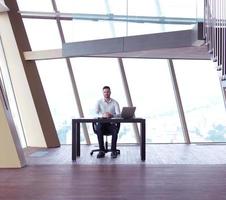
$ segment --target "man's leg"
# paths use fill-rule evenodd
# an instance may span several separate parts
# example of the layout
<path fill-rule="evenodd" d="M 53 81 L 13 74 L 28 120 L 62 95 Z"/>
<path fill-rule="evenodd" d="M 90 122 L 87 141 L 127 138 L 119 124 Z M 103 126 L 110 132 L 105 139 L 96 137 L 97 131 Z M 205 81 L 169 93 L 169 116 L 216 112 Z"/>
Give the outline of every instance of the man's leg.
<path fill-rule="evenodd" d="M 112 134 L 112 140 L 111 149 L 112 151 L 116 151 L 117 142 L 118 136 L 118 132 L 117 134 L 114 130 Z"/>
<path fill-rule="evenodd" d="M 98 123 L 96 127 L 97 131 L 96 129 L 97 133 L 97 136 L 99 145 L 99 149 L 102 151 L 104 151 L 105 150 L 104 145 L 104 141 L 103 134 L 104 124 L 102 123 Z"/>
<path fill-rule="evenodd" d="M 105 128 L 105 124 L 103 123 L 98 123 L 96 127 L 97 136 L 99 145 L 99 149 L 100 149 L 99 153 L 97 154 L 97 158 L 103 158 L 105 155 L 104 141 L 103 137 L 103 133 Z"/>
<path fill-rule="evenodd" d="M 110 128 L 109 126 L 110 130 L 109 130 L 112 134 L 112 140 L 111 145 L 112 155 L 111 153 L 112 158 L 116 158 L 117 156 L 116 148 L 117 146 L 118 133 L 116 129 L 116 126 L 113 124 L 111 124 Z"/>

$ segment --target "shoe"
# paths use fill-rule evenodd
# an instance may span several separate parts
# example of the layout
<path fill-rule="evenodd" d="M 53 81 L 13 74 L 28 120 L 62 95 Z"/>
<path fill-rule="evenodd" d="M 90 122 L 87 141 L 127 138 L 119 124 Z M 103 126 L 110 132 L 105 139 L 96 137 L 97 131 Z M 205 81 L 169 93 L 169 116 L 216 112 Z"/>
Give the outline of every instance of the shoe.
<path fill-rule="evenodd" d="M 117 158 L 117 152 L 115 151 L 114 150 L 111 154 L 112 159 L 113 158 Z"/>
<path fill-rule="evenodd" d="M 101 158 L 105 157 L 105 155 L 104 151 L 100 151 L 97 155 L 97 158 Z"/>

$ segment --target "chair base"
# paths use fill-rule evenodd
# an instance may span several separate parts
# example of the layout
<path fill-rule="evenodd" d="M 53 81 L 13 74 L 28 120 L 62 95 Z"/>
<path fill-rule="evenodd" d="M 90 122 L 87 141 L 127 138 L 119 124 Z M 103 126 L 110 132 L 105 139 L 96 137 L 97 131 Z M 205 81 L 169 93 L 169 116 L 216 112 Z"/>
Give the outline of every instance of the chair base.
<path fill-rule="evenodd" d="M 90 154 L 92 156 L 94 152 L 98 152 L 102 150 L 99 149 L 95 149 L 91 151 Z M 111 152 L 113 151 L 109 149 L 105 149 L 104 152 L 106 153 Z M 121 154 L 120 153 L 120 150 L 118 149 L 116 149 L 117 155 Z"/>

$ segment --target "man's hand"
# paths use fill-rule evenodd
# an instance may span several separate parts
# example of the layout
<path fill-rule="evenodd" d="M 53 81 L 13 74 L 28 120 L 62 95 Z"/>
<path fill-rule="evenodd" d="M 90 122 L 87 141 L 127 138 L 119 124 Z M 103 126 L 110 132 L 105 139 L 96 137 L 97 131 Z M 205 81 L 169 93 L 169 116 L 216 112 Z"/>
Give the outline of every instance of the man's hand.
<path fill-rule="evenodd" d="M 102 114 L 102 117 L 106 118 L 110 118 L 114 116 L 109 112 L 106 112 Z"/>

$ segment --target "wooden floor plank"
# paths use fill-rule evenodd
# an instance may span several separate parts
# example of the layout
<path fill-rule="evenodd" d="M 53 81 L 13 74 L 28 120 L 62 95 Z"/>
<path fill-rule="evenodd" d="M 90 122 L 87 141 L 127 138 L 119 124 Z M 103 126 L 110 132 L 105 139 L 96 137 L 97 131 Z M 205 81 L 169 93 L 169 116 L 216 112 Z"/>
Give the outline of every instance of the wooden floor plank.
<path fill-rule="evenodd" d="M 226 199 L 226 166 L 224 165 L 137 165 L 51 165 L 27 166 L 22 169 L 0 170 L 0 199 L 9 200 L 58 200 L 87 199 L 135 200 L 139 199 L 146 200 L 154 199 L 161 200 L 188 200 L 193 199 L 198 200 L 211 199 Z"/>
<path fill-rule="evenodd" d="M 139 146 L 118 146 L 121 150 L 121 155 L 116 159 L 111 159 L 109 154 L 103 159 L 98 159 L 94 156 L 89 155 L 90 150 L 95 146 L 82 145 L 82 154 L 76 163 L 71 161 L 71 145 L 63 145 L 59 148 L 48 149 L 40 148 L 29 148 L 25 150 L 26 159 L 28 163 L 27 167 L 20 169 L 0 169 L 0 199 L 7 200 L 102 200 L 186 200 L 210 200 L 217 199 L 222 200 L 226 199 L 226 145 L 185 145 L 181 144 L 173 145 L 147 145 L 147 161 L 141 162 L 139 155 Z"/>
<path fill-rule="evenodd" d="M 92 157 L 89 152 L 97 147 L 93 145 L 81 145 L 81 155 L 75 163 L 72 162 L 71 157 L 71 145 L 63 145 L 59 148 L 29 148 L 25 150 L 26 158 L 29 165 L 57 164 L 83 164 L 97 165 L 101 164 L 105 165 L 110 164 L 151 164 L 153 165 L 158 164 L 226 164 L 226 145 L 197 145 L 193 144 L 189 145 L 183 144 L 147 144 L 146 147 L 146 161 L 142 162 L 140 158 L 140 147 L 136 145 L 128 145 L 118 146 L 122 153 L 115 159 L 111 159 L 110 153 L 106 154 L 105 158 L 101 159 L 97 159 L 95 153 Z"/>

